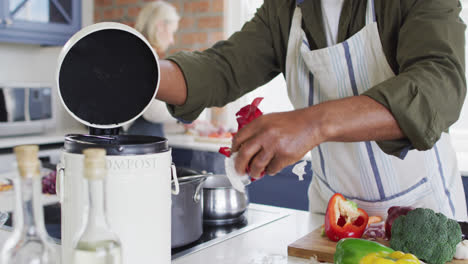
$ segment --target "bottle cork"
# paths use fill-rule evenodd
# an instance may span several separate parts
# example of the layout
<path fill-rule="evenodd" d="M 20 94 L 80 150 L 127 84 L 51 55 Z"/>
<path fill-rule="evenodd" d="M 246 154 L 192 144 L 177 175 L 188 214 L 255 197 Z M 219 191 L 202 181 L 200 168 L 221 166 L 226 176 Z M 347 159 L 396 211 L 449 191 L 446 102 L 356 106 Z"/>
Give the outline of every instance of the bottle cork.
<path fill-rule="evenodd" d="M 107 172 L 106 161 L 106 153 L 105 149 L 94 148 L 90 148 L 83 151 L 84 157 L 84 177 L 90 180 L 103 180 L 106 176 Z"/>
<path fill-rule="evenodd" d="M 21 177 L 26 178 L 39 177 L 40 173 L 40 162 L 38 158 L 38 153 L 39 149 L 38 145 L 23 145 L 14 147 L 14 152 L 16 156 L 18 167 L 19 173 Z"/>

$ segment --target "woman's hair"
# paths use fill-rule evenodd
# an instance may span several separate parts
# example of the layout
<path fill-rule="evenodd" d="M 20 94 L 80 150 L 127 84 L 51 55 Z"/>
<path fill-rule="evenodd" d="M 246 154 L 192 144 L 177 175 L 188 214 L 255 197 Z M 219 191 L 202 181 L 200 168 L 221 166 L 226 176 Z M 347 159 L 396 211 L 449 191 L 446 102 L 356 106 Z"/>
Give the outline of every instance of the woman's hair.
<path fill-rule="evenodd" d="M 168 3 L 163 1 L 157 1 L 146 4 L 140 12 L 136 20 L 135 29 L 141 33 L 147 38 L 149 42 L 157 48 L 159 48 L 159 44 L 157 36 L 157 22 L 174 23 L 178 22 L 180 18 L 176 11 L 175 7 Z"/>

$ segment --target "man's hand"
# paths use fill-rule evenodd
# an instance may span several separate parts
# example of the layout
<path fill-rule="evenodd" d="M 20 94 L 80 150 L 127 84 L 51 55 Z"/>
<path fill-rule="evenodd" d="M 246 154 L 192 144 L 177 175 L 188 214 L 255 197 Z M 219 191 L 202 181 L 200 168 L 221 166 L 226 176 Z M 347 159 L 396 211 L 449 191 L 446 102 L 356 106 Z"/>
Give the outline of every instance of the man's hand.
<path fill-rule="evenodd" d="M 257 178 L 264 170 L 270 175 L 274 175 L 285 167 L 298 161 L 309 151 L 318 145 L 326 141 L 347 142 L 352 142 L 376 140 L 388 140 L 404 138 L 404 135 L 392 114 L 382 105 L 367 96 L 356 96 L 327 102 L 314 106 L 289 112 L 268 114 L 257 118 L 237 133 L 233 139 L 232 152 L 239 152 L 236 161 L 236 169 L 239 173 L 244 171 L 250 165 L 250 177 Z"/>
<path fill-rule="evenodd" d="M 324 133 L 320 130 L 325 127 L 320 123 L 320 118 L 309 119 L 308 109 L 303 109 L 294 111 L 281 113 L 274 113 L 261 116 L 253 121 L 245 127 L 238 131 L 233 140 L 233 144 L 232 148 L 233 152 L 239 151 L 236 161 L 236 170 L 239 172 L 245 171 L 245 168 L 250 165 L 250 176 L 254 178 L 258 178 L 263 170 L 270 175 L 274 175 L 286 166 L 299 160 L 310 150 L 325 140 Z"/>

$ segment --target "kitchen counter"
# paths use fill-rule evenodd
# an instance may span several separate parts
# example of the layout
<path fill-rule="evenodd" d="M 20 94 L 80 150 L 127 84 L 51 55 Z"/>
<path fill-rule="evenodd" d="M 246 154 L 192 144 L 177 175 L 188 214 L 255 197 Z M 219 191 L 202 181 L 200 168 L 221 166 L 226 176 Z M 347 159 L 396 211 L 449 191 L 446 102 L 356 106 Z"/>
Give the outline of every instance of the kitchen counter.
<path fill-rule="evenodd" d="M 174 264 L 196 263 L 211 264 L 217 264 L 221 263 L 226 264 L 257 264 L 268 264 L 272 263 L 277 264 L 297 264 L 308 263 L 308 261 L 303 259 L 287 256 L 287 246 L 291 243 L 317 228 L 323 223 L 323 215 L 309 214 L 308 212 L 275 207 L 276 212 L 277 210 L 290 214 L 288 216 L 232 238 L 225 241 L 189 255 L 183 256 L 171 262 Z M 10 233 L 0 229 L 0 248 Z M 263 209 L 267 210 L 273 207 L 256 204 L 250 204 L 251 208 Z"/>
<path fill-rule="evenodd" d="M 5 137 L 0 137 L 0 149 L 11 148 L 18 145 L 29 144 L 35 144 L 40 145 L 60 143 L 64 143 L 64 137 L 66 134 L 77 133 L 84 133 L 88 132 L 84 129 L 77 129 L 61 131 L 55 131 L 47 133 L 41 134 L 36 134 L 19 136 Z"/>

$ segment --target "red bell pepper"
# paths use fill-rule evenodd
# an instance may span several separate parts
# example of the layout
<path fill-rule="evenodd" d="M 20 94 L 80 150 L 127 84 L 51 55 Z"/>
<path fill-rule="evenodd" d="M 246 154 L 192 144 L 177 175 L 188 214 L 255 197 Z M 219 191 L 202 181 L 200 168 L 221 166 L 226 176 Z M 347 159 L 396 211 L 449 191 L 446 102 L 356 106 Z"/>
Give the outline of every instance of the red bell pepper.
<path fill-rule="evenodd" d="M 343 238 L 361 238 L 366 228 L 369 218 L 368 214 L 362 209 L 358 208 L 356 203 L 346 200 L 342 194 L 336 193 L 329 201 L 325 217 L 325 232 L 328 238 L 333 241 L 338 241 Z"/>
<path fill-rule="evenodd" d="M 254 99 L 254 101 L 250 104 L 240 109 L 236 114 L 238 125 L 238 131 L 246 125 L 263 114 L 261 110 L 257 107 L 263 99 L 263 97 L 259 97 Z"/>
<path fill-rule="evenodd" d="M 263 114 L 261 110 L 257 107 L 263 99 L 263 97 L 259 97 L 254 99 L 252 103 L 241 108 L 236 114 L 238 125 L 238 131 L 246 125 Z M 232 156 L 231 155 L 231 149 L 228 147 L 221 147 L 218 152 L 228 157 Z M 250 173 L 250 167 L 247 167 L 246 172 L 246 173 Z M 265 171 L 263 171 L 260 176 L 260 178 L 264 176 L 265 175 Z M 236 133 L 231 133 L 233 137 L 234 137 Z M 251 181 L 255 181 L 255 179 L 251 177 Z"/>

